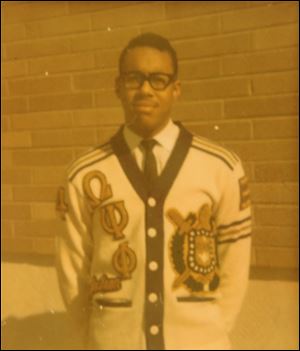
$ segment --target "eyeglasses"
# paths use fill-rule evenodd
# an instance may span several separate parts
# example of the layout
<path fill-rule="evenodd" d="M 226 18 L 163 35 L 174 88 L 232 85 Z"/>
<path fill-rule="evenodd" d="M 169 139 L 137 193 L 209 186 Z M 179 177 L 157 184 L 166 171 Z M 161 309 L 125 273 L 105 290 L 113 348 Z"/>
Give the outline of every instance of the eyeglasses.
<path fill-rule="evenodd" d="M 161 73 L 157 72 L 148 74 L 148 75 L 143 74 L 143 73 L 138 71 L 134 72 L 122 73 L 120 77 L 126 89 L 138 89 L 142 87 L 145 81 L 148 81 L 151 87 L 155 90 L 161 91 L 167 88 L 168 85 L 174 80 L 175 76 L 171 74 Z"/>

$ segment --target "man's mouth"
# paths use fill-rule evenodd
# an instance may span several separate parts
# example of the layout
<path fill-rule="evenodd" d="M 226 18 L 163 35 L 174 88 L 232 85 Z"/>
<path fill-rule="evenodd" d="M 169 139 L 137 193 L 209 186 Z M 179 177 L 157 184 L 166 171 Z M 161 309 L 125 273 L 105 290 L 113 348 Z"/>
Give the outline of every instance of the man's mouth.
<path fill-rule="evenodd" d="M 138 102 L 133 103 L 134 108 L 135 107 L 142 108 L 152 108 L 156 107 L 156 104 L 152 102 L 140 101 Z"/>

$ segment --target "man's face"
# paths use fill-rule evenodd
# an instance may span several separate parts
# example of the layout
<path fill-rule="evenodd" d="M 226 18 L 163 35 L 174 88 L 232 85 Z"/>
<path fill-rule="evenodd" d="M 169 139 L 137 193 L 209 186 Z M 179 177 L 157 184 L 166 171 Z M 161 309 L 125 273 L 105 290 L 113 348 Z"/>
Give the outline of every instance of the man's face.
<path fill-rule="evenodd" d="M 121 76 L 116 79 L 116 91 L 118 96 L 121 100 L 125 114 L 126 123 L 130 126 L 130 128 L 138 134 L 146 138 L 151 137 L 161 130 L 168 123 L 172 106 L 174 102 L 180 95 L 180 81 L 170 78 L 174 73 L 174 69 L 171 57 L 168 52 L 161 51 L 150 47 L 138 47 L 129 51 L 126 55 L 123 62 Z M 152 76 L 151 81 L 143 81 L 143 77 L 148 77 Z M 165 83 L 171 82 L 166 87 L 162 89 Z M 138 87 L 137 81 L 141 81 Z M 160 73 L 163 75 L 152 75 Z"/>

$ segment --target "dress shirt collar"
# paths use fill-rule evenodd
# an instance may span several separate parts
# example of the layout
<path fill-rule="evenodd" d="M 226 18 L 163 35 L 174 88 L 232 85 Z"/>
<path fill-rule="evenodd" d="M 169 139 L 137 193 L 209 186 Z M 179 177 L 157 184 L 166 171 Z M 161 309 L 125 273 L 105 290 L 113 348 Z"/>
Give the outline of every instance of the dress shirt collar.
<path fill-rule="evenodd" d="M 158 133 L 153 137 L 158 143 L 160 145 L 165 149 L 170 152 L 171 152 L 176 142 L 177 138 L 179 134 L 179 127 L 170 119 L 166 126 Z M 123 130 L 123 134 L 126 141 L 131 151 L 132 151 L 137 147 L 139 147 L 140 143 L 143 139 L 143 138 L 135 133 L 127 126 L 125 126 Z"/>

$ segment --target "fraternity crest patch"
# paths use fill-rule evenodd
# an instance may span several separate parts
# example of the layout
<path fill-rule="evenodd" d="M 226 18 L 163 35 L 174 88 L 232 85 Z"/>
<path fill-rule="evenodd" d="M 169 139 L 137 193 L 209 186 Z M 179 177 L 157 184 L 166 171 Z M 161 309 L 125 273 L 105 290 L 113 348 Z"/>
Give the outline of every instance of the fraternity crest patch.
<path fill-rule="evenodd" d="M 218 262 L 216 248 L 216 240 L 214 226 L 211 219 L 211 211 L 208 205 L 203 205 L 198 212 L 198 214 L 192 213 L 184 219 L 178 211 L 174 209 L 169 210 L 167 214 L 169 218 L 173 223 L 177 229 L 170 242 L 170 255 L 171 261 L 176 272 L 177 276 L 173 284 L 174 289 L 178 288 L 183 285 L 191 292 L 196 293 L 201 293 L 215 290 L 219 285 Z"/>

